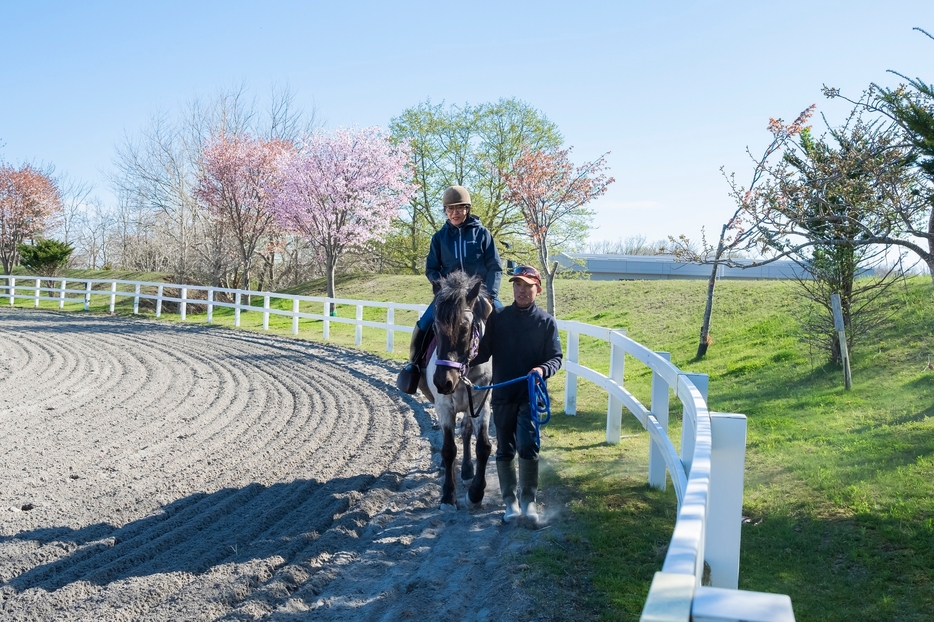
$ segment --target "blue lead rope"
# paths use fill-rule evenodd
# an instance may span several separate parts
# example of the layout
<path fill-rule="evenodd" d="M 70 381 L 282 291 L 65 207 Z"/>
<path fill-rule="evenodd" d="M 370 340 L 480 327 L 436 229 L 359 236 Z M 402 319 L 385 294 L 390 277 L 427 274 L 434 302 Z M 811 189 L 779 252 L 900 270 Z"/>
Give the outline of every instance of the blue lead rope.
<path fill-rule="evenodd" d="M 540 427 L 547 424 L 551 417 L 550 400 L 547 390 L 547 386 L 541 375 L 536 372 L 531 372 L 527 375 L 500 383 L 487 386 L 474 386 L 474 390 L 491 390 L 527 380 L 528 393 L 530 404 L 530 415 L 536 430 L 536 442 L 540 447 Z"/>

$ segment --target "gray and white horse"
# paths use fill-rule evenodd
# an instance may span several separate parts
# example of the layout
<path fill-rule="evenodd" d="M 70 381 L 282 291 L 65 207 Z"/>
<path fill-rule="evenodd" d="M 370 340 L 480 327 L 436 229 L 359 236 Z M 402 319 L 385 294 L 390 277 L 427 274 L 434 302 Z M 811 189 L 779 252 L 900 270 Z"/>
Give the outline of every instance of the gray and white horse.
<path fill-rule="evenodd" d="M 476 391 L 473 386 L 488 386 L 493 375 L 490 361 L 472 368 L 468 363 L 475 354 L 492 306 L 479 277 L 470 277 L 458 270 L 433 285 L 435 292 L 435 312 L 434 327 L 436 347 L 425 372 L 420 381 L 420 389 L 434 404 L 443 431 L 442 461 L 444 470 L 442 484 L 441 509 L 453 510 L 457 508 L 453 465 L 457 451 L 454 437 L 457 413 L 462 413 L 461 436 L 463 448 L 461 480 L 471 482 L 464 500 L 469 510 L 480 509 L 486 485 L 486 469 L 492 446 L 489 435 L 490 405 L 490 391 Z M 476 439 L 476 472 L 471 459 L 471 436 Z"/>

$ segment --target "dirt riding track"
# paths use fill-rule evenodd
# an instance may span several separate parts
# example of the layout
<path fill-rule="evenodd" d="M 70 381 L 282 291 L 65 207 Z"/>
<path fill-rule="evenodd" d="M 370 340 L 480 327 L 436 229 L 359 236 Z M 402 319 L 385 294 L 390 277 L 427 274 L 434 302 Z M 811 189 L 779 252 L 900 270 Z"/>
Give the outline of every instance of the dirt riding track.
<path fill-rule="evenodd" d="M 393 369 L 376 357 L 314 343 L 207 327 L 3 308 L 0 317 L 0 620 L 433 620 L 525 619 L 526 604 L 516 600 L 508 561 L 537 537 L 501 525 L 495 469 L 490 475 L 485 508 L 477 513 L 439 511 L 438 436 L 431 409 L 395 390 Z"/>

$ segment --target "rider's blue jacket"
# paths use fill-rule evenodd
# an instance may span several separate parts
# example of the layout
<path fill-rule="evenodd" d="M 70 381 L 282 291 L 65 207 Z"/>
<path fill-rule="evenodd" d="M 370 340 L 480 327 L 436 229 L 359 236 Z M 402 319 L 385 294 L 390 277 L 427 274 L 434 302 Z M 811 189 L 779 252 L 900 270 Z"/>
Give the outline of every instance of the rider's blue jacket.
<path fill-rule="evenodd" d="M 448 221 L 432 237 L 426 264 L 426 275 L 429 280 L 434 282 L 456 270 L 461 270 L 472 276 L 480 276 L 483 280 L 487 290 L 493 298 L 497 298 L 502 276 L 502 264 L 490 232 L 480 222 L 479 218 L 471 214 L 460 227 L 456 227 Z"/>

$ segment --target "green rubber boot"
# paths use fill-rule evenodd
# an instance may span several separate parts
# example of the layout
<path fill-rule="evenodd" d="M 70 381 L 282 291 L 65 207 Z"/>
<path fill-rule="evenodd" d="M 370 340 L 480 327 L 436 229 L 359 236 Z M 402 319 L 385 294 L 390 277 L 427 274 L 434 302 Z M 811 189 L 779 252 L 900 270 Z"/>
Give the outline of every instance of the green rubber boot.
<path fill-rule="evenodd" d="M 519 458 L 518 463 L 519 504 L 521 509 L 521 514 L 524 521 L 529 523 L 530 527 L 534 528 L 538 527 L 540 519 L 536 502 L 538 484 L 539 466 L 538 461 Z"/>
<path fill-rule="evenodd" d="M 517 480 L 515 459 L 508 462 L 500 461 L 496 461 L 498 475 L 504 503 L 506 507 L 503 521 L 507 523 L 513 523 L 520 515 L 520 510 L 517 498 Z"/>

